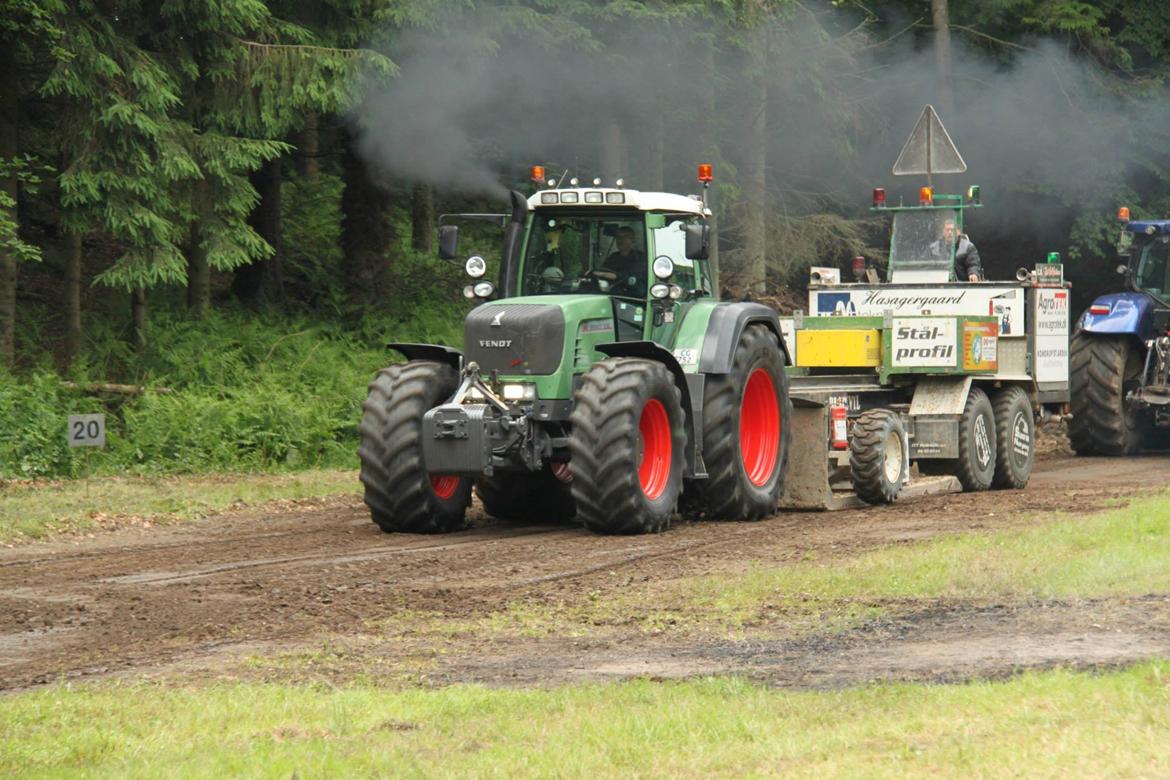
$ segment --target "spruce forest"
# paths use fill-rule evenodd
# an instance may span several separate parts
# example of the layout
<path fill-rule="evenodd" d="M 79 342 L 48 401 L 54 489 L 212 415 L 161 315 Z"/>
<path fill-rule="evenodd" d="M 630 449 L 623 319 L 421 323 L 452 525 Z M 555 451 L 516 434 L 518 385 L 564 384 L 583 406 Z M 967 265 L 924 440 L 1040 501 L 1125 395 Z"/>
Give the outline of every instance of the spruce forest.
<path fill-rule="evenodd" d="M 392 360 L 388 340 L 460 344 L 465 302 L 461 267 L 437 259 L 438 214 L 504 211 L 509 189 L 530 192 L 529 167 L 647 190 L 696 193 L 695 163 L 710 162 L 722 294 L 799 306 L 809 264 L 845 266 L 857 254 L 882 262 L 889 224 L 868 212 L 872 186 L 909 199 L 919 182 L 895 181 L 889 169 L 924 104 L 934 105 L 969 166 L 964 176 L 941 177 L 938 188 L 957 192 L 979 183 L 986 204 L 969 226 L 991 278 L 1013 278 L 1015 269 L 1060 251 L 1079 306 L 1121 283 L 1114 272 L 1118 205 L 1139 217 L 1170 218 L 1170 6 L 1160 0 L 832 0 L 498 0 L 0 0 L 0 479 L 354 466 L 361 405 L 370 376 Z M 108 446 L 87 458 L 65 444 L 66 414 L 105 412 Z M 462 249 L 498 255 L 499 236 L 487 226 L 464 233 Z"/>

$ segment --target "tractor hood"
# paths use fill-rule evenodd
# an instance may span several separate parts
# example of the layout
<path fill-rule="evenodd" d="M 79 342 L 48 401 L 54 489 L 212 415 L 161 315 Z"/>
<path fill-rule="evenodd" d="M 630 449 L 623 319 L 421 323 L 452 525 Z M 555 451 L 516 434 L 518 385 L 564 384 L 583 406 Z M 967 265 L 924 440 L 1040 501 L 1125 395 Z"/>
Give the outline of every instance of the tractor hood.
<path fill-rule="evenodd" d="M 1103 334 L 1132 335 L 1144 340 L 1149 334 L 1155 304 L 1152 298 L 1144 293 L 1132 292 L 1126 292 L 1099 296 L 1082 316 L 1079 323 L 1082 330 L 1086 332 Z"/>
<path fill-rule="evenodd" d="M 495 372 L 512 375 L 550 374 L 555 372 L 560 364 L 563 351 L 565 320 L 561 308 L 555 305 L 510 299 L 505 304 L 480 306 L 466 317 L 464 340 L 466 358 L 477 362 L 485 373 Z"/>
<path fill-rule="evenodd" d="M 477 362 L 485 375 L 495 371 L 502 377 L 556 377 L 555 382 L 541 381 L 541 397 L 567 397 L 574 368 L 585 357 L 583 370 L 601 355 L 592 355 L 592 344 L 614 341 L 613 306 L 609 297 L 598 295 L 549 295 L 511 298 L 483 304 L 472 311 L 465 320 L 464 346 L 465 360 Z M 586 356 L 577 355 L 582 330 L 590 337 Z"/>

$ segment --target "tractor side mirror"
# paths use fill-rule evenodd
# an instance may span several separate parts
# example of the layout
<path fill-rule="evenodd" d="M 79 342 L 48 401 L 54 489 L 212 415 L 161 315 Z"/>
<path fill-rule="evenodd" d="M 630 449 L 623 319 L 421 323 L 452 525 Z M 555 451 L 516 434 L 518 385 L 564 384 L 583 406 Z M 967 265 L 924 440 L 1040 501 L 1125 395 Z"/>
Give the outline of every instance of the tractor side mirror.
<path fill-rule="evenodd" d="M 685 255 L 688 260 L 705 260 L 709 258 L 710 240 L 710 227 L 705 224 L 690 224 L 685 226 Z"/>
<path fill-rule="evenodd" d="M 457 258 L 458 234 L 458 226 L 454 225 L 444 225 L 439 227 L 439 255 L 441 259 L 448 260 L 453 260 Z"/>
<path fill-rule="evenodd" d="M 1130 231 L 1123 229 L 1121 233 L 1116 247 L 1118 256 L 1127 257 L 1131 254 L 1134 239 L 1133 235 Z"/>
<path fill-rule="evenodd" d="M 1129 268 L 1127 264 L 1119 264 L 1116 268 L 1116 272 L 1120 275 L 1124 276 L 1128 274 Z"/>

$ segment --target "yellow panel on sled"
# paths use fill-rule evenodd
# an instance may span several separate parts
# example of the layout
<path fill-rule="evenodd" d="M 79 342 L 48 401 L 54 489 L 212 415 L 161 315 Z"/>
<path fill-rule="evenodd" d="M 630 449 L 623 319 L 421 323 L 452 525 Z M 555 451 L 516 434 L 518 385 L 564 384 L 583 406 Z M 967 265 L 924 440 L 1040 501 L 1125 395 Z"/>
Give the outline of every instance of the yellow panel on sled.
<path fill-rule="evenodd" d="M 878 329 L 835 329 L 797 330 L 796 366 L 801 367 L 878 367 L 881 363 L 881 335 Z"/>

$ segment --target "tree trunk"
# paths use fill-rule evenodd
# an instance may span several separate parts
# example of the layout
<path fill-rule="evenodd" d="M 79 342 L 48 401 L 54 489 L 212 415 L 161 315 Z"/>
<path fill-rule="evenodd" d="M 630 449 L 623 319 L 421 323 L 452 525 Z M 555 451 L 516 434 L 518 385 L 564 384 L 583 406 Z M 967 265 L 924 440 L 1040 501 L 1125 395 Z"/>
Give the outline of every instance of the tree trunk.
<path fill-rule="evenodd" d="M 646 154 L 646 182 L 640 187 L 647 190 L 660 191 L 664 190 L 664 170 L 663 153 L 665 140 L 664 115 L 665 107 L 660 105 L 652 121 L 652 129 Z"/>
<path fill-rule="evenodd" d="M 0 162 L 12 161 L 18 153 L 18 122 L 19 96 L 15 65 L 10 46 L 4 46 L 0 56 Z M 17 262 L 15 254 L 0 247 L 0 367 L 12 365 L 14 361 L 15 339 Z M 18 185 L 14 174 L 0 178 L 0 190 L 12 200 L 14 206 L 5 210 L 4 217 L 19 225 L 16 203 L 18 195 Z"/>
<path fill-rule="evenodd" d="M 267 162 L 253 175 L 252 180 L 260 196 L 260 200 L 249 218 L 249 223 L 275 251 L 269 259 L 257 261 L 237 269 L 233 282 L 233 290 L 242 301 L 253 304 L 266 300 L 280 302 L 284 300 L 282 265 L 283 252 L 281 214 L 281 162 L 279 158 Z"/>
<path fill-rule="evenodd" d="M 765 78 L 767 62 L 765 42 L 760 38 L 753 59 L 752 75 L 749 80 L 749 98 L 746 128 L 742 199 L 744 210 L 744 271 L 747 284 L 746 294 L 761 294 L 765 293 L 767 240 L 766 225 L 767 101 L 768 97 Z"/>
<path fill-rule="evenodd" d="M 146 289 L 141 287 L 133 290 L 131 294 L 131 342 L 134 346 L 136 353 L 140 356 L 144 353 L 146 344 Z"/>
<path fill-rule="evenodd" d="M 934 35 L 936 62 L 936 74 L 939 103 L 938 108 L 944 123 L 954 118 L 951 41 L 950 37 L 948 0 L 931 0 L 932 20 Z"/>
<path fill-rule="evenodd" d="M 82 241 L 81 232 L 69 231 L 65 236 L 64 303 L 65 325 L 64 359 L 67 368 L 80 353 L 82 336 L 81 313 Z"/>
<path fill-rule="evenodd" d="M 347 138 L 343 158 L 345 185 L 341 202 L 343 218 L 342 235 L 344 285 L 350 302 L 359 305 L 377 303 L 387 295 L 390 272 L 389 253 L 394 237 L 389 215 L 390 199 L 388 193 L 369 178 L 367 167 L 357 154 L 353 138 Z"/>
<path fill-rule="evenodd" d="M 189 313 L 193 319 L 202 320 L 206 318 L 210 307 L 210 269 L 207 258 L 207 250 L 204 243 L 203 220 L 207 219 L 211 208 L 209 189 L 205 179 L 196 183 L 193 195 L 193 210 L 196 216 L 191 228 L 186 254 L 188 263 L 187 276 L 187 302 Z"/>
<path fill-rule="evenodd" d="M 206 320 L 210 307 L 210 269 L 207 259 L 206 249 L 202 243 L 202 234 L 194 229 L 187 252 L 188 268 L 187 301 L 189 313 L 193 320 Z"/>
<path fill-rule="evenodd" d="M 435 220 L 433 194 L 431 185 L 420 182 L 413 187 L 412 220 L 412 246 L 416 251 L 428 254 L 432 252 L 433 245 L 432 240 L 435 230 Z"/>
<path fill-rule="evenodd" d="M 603 181 L 602 186 L 609 187 L 615 186 L 616 179 L 626 176 L 624 157 L 622 129 L 615 119 L 608 117 L 603 119 L 600 136 L 600 158 L 601 176 Z"/>
<path fill-rule="evenodd" d="M 319 135 L 318 116 L 315 111 L 309 111 L 305 113 L 303 129 L 298 133 L 296 141 L 297 151 L 295 157 L 298 172 L 303 179 L 311 182 L 317 179 L 319 175 Z"/>

